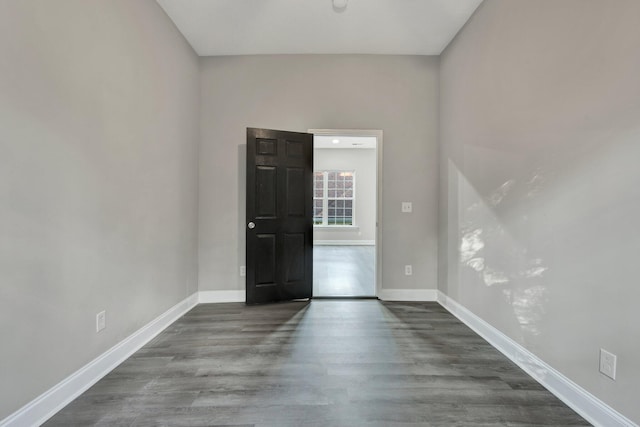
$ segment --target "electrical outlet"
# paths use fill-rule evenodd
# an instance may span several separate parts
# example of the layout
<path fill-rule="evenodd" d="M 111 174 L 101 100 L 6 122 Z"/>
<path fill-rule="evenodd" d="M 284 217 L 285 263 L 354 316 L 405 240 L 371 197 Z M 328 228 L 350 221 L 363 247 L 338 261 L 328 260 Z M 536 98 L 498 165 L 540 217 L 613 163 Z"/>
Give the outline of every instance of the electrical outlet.
<path fill-rule="evenodd" d="M 106 311 L 100 311 L 96 316 L 96 332 L 99 332 L 106 328 Z"/>
<path fill-rule="evenodd" d="M 412 274 L 412 265 L 405 265 L 404 269 L 405 271 L 405 275 L 407 276 L 411 276 Z"/>
<path fill-rule="evenodd" d="M 402 213 L 411 213 L 412 211 L 412 202 L 402 202 L 401 209 Z"/>
<path fill-rule="evenodd" d="M 242 277 L 246 276 L 246 266 L 240 266 L 240 276 Z"/>
<path fill-rule="evenodd" d="M 617 356 L 603 349 L 600 349 L 600 372 L 614 380 L 616 379 L 616 374 Z"/>

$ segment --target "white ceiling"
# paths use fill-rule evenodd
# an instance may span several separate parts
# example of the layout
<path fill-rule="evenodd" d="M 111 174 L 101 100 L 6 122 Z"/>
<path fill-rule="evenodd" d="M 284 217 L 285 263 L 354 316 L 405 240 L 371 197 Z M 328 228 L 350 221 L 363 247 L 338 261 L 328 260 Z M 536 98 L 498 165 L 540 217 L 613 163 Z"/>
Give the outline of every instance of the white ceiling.
<path fill-rule="evenodd" d="M 314 135 L 314 149 L 343 149 L 347 148 L 356 149 L 371 149 L 376 148 L 377 143 L 377 139 L 375 136 L 369 137 L 338 136 Z"/>
<path fill-rule="evenodd" d="M 341 11 L 334 10 L 331 0 L 156 0 L 200 56 L 267 54 L 384 54 L 439 55 L 483 0 L 349 0 L 347 7 Z"/>

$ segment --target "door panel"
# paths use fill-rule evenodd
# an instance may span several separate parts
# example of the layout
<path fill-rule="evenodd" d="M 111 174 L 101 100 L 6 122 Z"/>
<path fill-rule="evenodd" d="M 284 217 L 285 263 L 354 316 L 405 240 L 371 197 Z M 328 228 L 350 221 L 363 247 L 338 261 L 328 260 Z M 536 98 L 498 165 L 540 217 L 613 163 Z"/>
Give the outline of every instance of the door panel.
<path fill-rule="evenodd" d="M 298 141 L 291 141 L 287 140 L 286 143 L 286 149 L 288 158 L 303 158 L 304 154 L 304 144 Z"/>
<path fill-rule="evenodd" d="M 257 146 L 256 153 L 260 155 L 268 155 L 277 156 L 277 140 L 273 139 L 263 139 L 261 138 L 257 140 Z"/>
<path fill-rule="evenodd" d="M 276 282 L 276 236 L 273 234 L 256 234 L 256 249 L 260 254 L 255 263 L 256 271 L 256 286 L 275 286 Z"/>
<path fill-rule="evenodd" d="M 290 218 L 294 216 L 303 217 L 305 213 L 305 205 L 306 201 L 305 197 L 305 189 L 304 168 L 287 168 L 286 175 L 287 173 L 287 185 L 286 189 L 287 195 L 286 199 L 287 201 L 287 214 Z"/>
<path fill-rule="evenodd" d="M 277 168 L 274 166 L 256 166 L 256 198 L 255 215 L 256 219 L 277 218 Z"/>
<path fill-rule="evenodd" d="M 305 237 L 303 233 L 287 233 L 284 237 L 284 261 L 285 271 L 284 282 L 287 286 L 304 280 L 304 263 Z"/>
<path fill-rule="evenodd" d="M 246 232 L 247 264 L 247 304 L 254 304 L 312 297 L 313 229 L 312 219 L 313 211 L 312 181 L 313 177 L 313 134 L 247 128 L 247 203 L 246 208 L 247 228 Z"/>

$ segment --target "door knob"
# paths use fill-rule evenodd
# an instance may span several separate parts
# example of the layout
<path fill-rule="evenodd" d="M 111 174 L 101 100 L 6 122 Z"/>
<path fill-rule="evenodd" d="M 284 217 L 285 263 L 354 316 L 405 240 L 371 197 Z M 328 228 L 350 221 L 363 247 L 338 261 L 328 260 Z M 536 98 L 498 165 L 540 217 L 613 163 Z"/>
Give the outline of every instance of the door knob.
<path fill-rule="evenodd" d="M 255 227 L 255 223 L 253 222 L 249 222 L 248 224 L 248 228 L 250 229 L 254 229 Z"/>

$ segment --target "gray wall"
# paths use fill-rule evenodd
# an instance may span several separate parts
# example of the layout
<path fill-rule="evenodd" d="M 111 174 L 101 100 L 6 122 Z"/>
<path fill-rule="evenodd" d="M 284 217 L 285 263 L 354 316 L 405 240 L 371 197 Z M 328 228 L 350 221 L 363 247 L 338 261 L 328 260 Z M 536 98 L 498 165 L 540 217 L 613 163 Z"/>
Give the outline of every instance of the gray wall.
<path fill-rule="evenodd" d="M 438 58 L 413 56 L 300 55 L 284 56 L 209 57 L 201 59 L 202 106 L 201 110 L 199 290 L 244 290 L 244 282 L 237 272 L 245 259 L 245 177 L 246 126 L 299 131 L 311 129 L 380 129 L 384 130 L 383 201 L 383 288 L 435 289 L 437 285 L 438 101 Z M 414 201 L 414 214 L 404 214 L 400 212 L 401 201 Z M 404 264 L 414 264 L 414 276 L 403 276 Z"/>
<path fill-rule="evenodd" d="M 374 242 L 376 238 L 375 232 L 376 212 L 376 174 L 377 158 L 375 149 L 314 149 L 314 170 L 350 170 L 355 171 L 355 216 L 354 221 L 357 229 L 334 227 L 323 228 L 319 227 L 314 227 L 314 242 L 323 241 L 359 241 Z"/>
<path fill-rule="evenodd" d="M 0 1 L 0 235 L 0 415 L 2 419 L 197 290 L 197 160 L 199 91 L 198 58 L 153 0 L 66 0 L 50 1 Z M 107 312 L 107 329 L 95 333 L 95 314 L 105 308 Z"/>
<path fill-rule="evenodd" d="M 524 1 L 486 0 L 441 57 L 441 204 L 440 289 L 584 388 L 636 422 L 640 422 L 638 391 L 640 384 L 640 340 L 637 303 L 640 298 L 637 270 L 640 238 L 637 226 L 640 215 L 640 42 L 640 3 L 634 0 L 606 1 L 562 0 Z M 618 378 L 615 382 L 598 373 L 598 357 L 601 346 L 618 355 Z"/>

